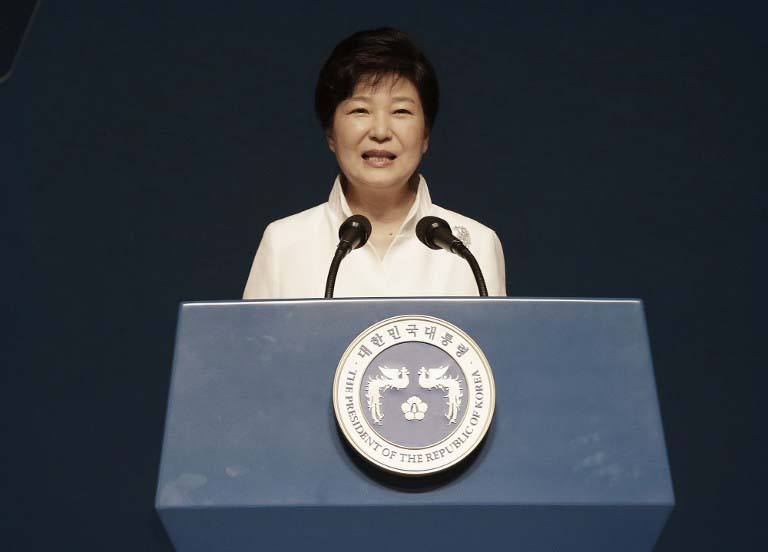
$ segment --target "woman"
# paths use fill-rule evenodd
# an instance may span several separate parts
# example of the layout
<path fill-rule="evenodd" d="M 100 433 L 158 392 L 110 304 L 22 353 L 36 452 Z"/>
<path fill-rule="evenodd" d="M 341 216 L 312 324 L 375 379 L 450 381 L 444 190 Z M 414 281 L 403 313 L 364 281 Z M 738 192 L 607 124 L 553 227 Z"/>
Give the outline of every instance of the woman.
<path fill-rule="evenodd" d="M 316 90 L 315 108 L 326 135 L 330 150 L 335 154 L 340 171 L 326 203 L 267 225 L 244 291 L 243 299 L 324 297 L 325 278 L 337 244 L 339 225 L 352 214 L 363 214 L 371 221 L 372 233 L 367 243 L 344 259 L 336 281 L 334 297 L 477 295 L 477 285 L 466 261 L 446 251 L 431 250 L 417 240 L 414 227 L 423 216 L 432 215 L 445 219 L 459 238 L 470 248 L 484 273 L 489 295 L 506 295 L 503 251 L 496 233 L 476 221 L 437 206 L 431 202 L 425 179 L 417 171 L 421 158 L 426 153 L 439 102 L 438 82 L 431 64 L 403 31 L 385 28 L 355 33 L 338 44 L 321 70 Z"/>

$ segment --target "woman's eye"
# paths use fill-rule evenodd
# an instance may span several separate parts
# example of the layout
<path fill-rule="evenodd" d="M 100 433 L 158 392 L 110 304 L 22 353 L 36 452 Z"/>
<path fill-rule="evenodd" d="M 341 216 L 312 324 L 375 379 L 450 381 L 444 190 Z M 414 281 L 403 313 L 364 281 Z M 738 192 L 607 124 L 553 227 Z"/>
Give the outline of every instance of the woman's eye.
<path fill-rule="evenodd" d="M 411 114 L 411 112 L 409 110 L 405 109 L 399 109 L 394 112 L 396 113 L 402 113 Z"/>
<path fill-rule="evenodd" d="M 353 110 L 352 109 L 351 113 L 367 113 L 367 110 L 364 108 L 357 108 Z"/>

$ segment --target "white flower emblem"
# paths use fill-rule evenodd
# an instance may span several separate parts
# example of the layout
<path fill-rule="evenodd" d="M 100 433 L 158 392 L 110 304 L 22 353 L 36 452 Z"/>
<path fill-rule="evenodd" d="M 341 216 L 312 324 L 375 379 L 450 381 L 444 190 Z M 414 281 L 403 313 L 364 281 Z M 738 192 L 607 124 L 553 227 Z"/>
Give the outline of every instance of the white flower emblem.
<path fill-rule="evenodd" d="M 424 419 L 426 411 L 428 410 L 428 404 L 417 396 L 411 396 L 406 402 L 402 403 L 401 408 L 406 419 L 410 421 Z"/>
<path fill-rule="evenodd" d="M 463 242 L 465 246 L 469 247 L 471 244 L 471 237 L 469 232 L 467 228 L 463 226 L 454 226 L 453 228 L 454 234 L 457 238 Z"/>

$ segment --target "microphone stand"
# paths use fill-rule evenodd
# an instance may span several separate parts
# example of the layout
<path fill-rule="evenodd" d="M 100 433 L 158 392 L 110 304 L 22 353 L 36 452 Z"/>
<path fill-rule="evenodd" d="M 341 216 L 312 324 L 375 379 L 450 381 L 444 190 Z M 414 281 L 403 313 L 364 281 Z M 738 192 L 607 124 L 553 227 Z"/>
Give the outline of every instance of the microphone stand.
<path fill-rule="evenodd" d="M 340 240 L 330 266 L 326 282 L 324 299 L 333 298 L 334 286 L 341 261 L 354 249 L 362 247 L 367 241 L 372 232 L 372 228 L 369 220 L 365 216 L 357 214 L 350 217 L 343 222 L 339 230 L 339 236 Z"/>
<path fill-rule="evenodd" d="M 326 282 L 324 299 L 333 298 L 335 283 L 340 264 L 348 252 L 342 249 L 337 248 L 330 266 Z"/>
<path fill-rule="evenodd" d="M 467 261 L 471 269 L 477 284 L 478 290 L 480 296 L 487 297 L 488 293 L 486 283 L 478 262 L 466 246 L 462 242 L 461 246 L 456 253 Z"/>

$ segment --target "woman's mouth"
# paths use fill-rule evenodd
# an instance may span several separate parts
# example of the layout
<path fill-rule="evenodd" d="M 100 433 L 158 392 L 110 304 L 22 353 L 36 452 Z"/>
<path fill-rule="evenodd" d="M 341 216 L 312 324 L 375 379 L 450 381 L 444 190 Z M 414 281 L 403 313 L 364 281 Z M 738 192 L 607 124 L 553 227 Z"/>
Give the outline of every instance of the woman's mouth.
<path fill-rule="evenodd" d="M 362 154 L 362 157 L 366 165 L 377 168 L 386 167 L 392 164 L 397 156 L 385 150 L 371 150 Z"/>

